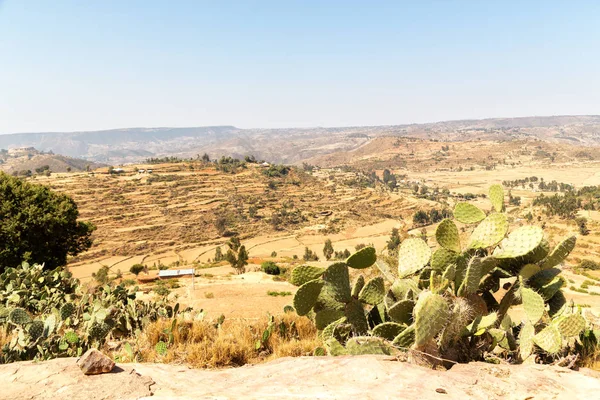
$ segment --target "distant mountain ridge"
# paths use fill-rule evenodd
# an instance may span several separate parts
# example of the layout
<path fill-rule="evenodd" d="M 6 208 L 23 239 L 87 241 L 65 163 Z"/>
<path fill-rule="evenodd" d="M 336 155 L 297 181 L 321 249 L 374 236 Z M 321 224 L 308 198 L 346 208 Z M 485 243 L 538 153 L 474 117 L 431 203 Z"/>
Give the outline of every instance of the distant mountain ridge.
<path fill-rule="evenodd" d="M 172 128 L 130 128 L 96 131 L 0 134 L 0 148 L 29 147 L 98 162 L 113 163 L 135 162 L 150 157 L 173 155 L 187 157 L 207 152 L 214 158 L 222 155 L 239 156 L 250 154 L 276 162 L 297 163 L 316 156 L 355 149 L 375 137 L 388 136 L 412 137 L 430 140 L 434 139 L 449 141 L 538 139 L 550 142 L 559 142 L 590 146 L 600 146 L 600 115 L 583 115 L 579 116 L 549 116 L 446 121 L 422 124 L 321 128 L 242 129 L 231 126 L 219 126 Z"/>

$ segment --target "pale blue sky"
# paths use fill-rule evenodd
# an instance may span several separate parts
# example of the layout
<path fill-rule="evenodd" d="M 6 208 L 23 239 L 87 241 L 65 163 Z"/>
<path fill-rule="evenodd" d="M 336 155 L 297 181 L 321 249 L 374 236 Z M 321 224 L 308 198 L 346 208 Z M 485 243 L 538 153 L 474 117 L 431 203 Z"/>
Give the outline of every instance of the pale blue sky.
<path fill-rule="evenodd" d="M 285 1 L 266 1 L 0 0 L 0 133 L 43 131 L 95 130 L 124 127 L 234 125 L 243 128 L 378 125 L 470 118 L 571 114 L 600 114 L 600 1 Z"/>

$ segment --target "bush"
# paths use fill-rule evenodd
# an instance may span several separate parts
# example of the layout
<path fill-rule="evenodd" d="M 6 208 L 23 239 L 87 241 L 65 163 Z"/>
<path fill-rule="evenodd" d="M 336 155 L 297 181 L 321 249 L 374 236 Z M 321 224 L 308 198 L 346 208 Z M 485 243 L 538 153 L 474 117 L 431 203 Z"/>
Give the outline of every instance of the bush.
<path fill-rule="evenodd" d="M 135 264 L 132 266 L 131 267 L 129 271 L 133 274 L 137 276 L 145 269 L 145 266 L 141 264 L 137 263 L 139 264 Z"/>
<path fill-rule="evenodd" d="M 261 264 L 261 267 L 262 271 L 269 275 L 280 275 L 281 271 L 278 265 L 272 261 L 266 261 Z"/>
<path fill-rule="evenodd" d="M 66 264 L 68 255 L 75 255 L 90 248 L 92 243 L 91 235 L 95 228 L 93 224 L 78 221 L 79 212 L 75 203 L 70 197 L 64 194 L 54 192 L 46 187 L 29 183 L 0 172 L 0 198 L 2 202 L 0 209 L 0 272 L 9 267 L 20 265 L 23 260 L 31 263 L 44 264 L 45 269 L 52 269 Z"/>
<path fill-rule="evenodd" d="M 591 260 L 585 259 L 583 261 L 582 259 L 579 265 L 579 268 L 583 269 L 592 270 L 600 270 L 600 263 L 595 262 Z"/>

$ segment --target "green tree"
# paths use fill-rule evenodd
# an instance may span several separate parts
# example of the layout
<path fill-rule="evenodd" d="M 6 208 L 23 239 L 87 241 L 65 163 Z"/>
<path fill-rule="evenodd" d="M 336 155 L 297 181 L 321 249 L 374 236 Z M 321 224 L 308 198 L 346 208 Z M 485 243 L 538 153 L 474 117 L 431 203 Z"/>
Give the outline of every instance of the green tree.
<path fill-rule="evenodd" d="M 399 248 L 401 241 L 401 240 L 398 228 L 393 228 L 391 233 L 390 238 L 387 243 L 387 248 L 390 253 L 395 251 Z"/>
<path fill-rule="evenodd" d="M 330 239 L 326 239 L 323 250 L 324 255 L 327 260 L 330 260 L 334 252 L 334 248 L 333 247 L 332 242 Z"/>
<path fill-rule="evenodd" d="M 145 266 L 139 263 L 137 264 L 132 265 L 129 271 L 133 274 L 137 276 L 145 269 Z"/>
<path fill-rule="evenodd" d="M 225 257 L 226 259 L 237 272 L 238 274 L 245 273 L 245 267 L 248 263 L 248 254 L 244 245 L 242 245 L 237 237 L 232 237 L 228 243 L 229 249 Z"/>
<path fill-rule="evenodd" d="M 77 220 L 79 215 L 76 203 L 67 195 L 51 191 L 48 187 L 29 183 L 0 172 L 0 273 L 6 268 L 20 265 L 23 260 L 32 263 L 44 264 L 46 269 L 52 269 L 67 264 L 67 256 L 77 254 L 90 248 L 92 243 L 91 235 L 95 228 L 93 224 Z"/>
<path fill-rule="evenodd" d="M 224 254 L 223 256 L 222 250 L 220 246 L 217 246 L 216 250 L 215 248 L 215 253 L 214 260 L 215 262 L 219 262 L 223 260 L 224 258 Z"/>

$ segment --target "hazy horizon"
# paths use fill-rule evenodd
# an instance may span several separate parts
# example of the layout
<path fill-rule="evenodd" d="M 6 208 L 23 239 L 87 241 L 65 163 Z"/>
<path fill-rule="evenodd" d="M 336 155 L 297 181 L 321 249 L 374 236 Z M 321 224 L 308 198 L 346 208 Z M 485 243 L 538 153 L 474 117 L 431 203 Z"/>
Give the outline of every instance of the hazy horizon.
<path fill-rule="evenodd" d="M 400 125 L 454 120 L 569 115 L 596 115 L 600 109 L 600 81 L 596 77 L 600 62 L 596 49 L 600 36 L 600 4 L 591 1 L 568 4 L 558 1 L 485 3 L 428 1 L 417 4 L 382 1 L 366 5 L 361 2 L 282 2 L 265 1 L 257 3 L 180 1 L 172 4 L 154 1 L 109 1 L 89 3 L 67 0 L 53 2 L 0 0 L 0 51 L 5 56 L 0 64 L 0 134 L 39 132 L 74 132 L 149 127 L 186 127 L 232 125 L 241 128 L 290 128 Z"/>

